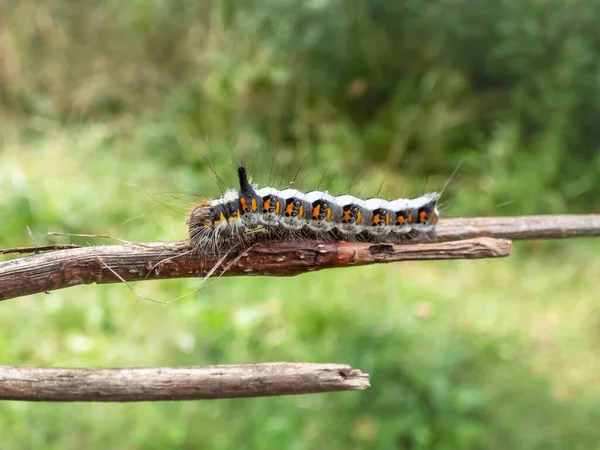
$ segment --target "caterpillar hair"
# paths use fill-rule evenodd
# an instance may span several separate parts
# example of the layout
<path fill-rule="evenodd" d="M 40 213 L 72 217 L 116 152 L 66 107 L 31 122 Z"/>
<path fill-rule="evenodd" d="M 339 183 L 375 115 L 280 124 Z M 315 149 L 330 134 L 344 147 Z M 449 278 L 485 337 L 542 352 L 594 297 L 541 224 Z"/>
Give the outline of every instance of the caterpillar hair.
<path fill-rule="evenodd" d="M 420 234 L 432 235 L 439 217 L 437 204 L 440 194 L 430 193 L 414 198 L 400 198 L 390 201 L 378 197 L 362 199 L 349 195 L 332 196 L 326 191 L 315 190 L 305 193 L 290 188 L 281 190 L 271 187 L 256 188 L 249 180 L 244 166 L 238 168 L 239 190 L 227 190 L 221 198 L 204 201 L 194 209 L 188 221 L 189 239 L 194 249 L 208 253 L 214 253 L 238 244 L 243 247 L 260 238 L 282 239 L 307 238 L 331 240 L 401 243 Z"/>

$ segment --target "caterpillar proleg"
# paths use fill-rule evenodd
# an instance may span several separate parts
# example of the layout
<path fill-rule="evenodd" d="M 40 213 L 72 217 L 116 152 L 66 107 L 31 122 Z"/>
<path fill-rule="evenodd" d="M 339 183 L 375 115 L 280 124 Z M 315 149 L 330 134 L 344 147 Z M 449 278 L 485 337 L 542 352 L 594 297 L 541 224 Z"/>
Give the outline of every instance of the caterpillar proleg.
<path fill-rule="evenodd" d="M 316 190 L 305 193 L 290 188 L 281 190 L 271 187 L 258 188 L 250 183 L 245 167 L 238 167 L 239 190 L 227 190 L 222 197 L 205 202 L 196 207 L 188 220 L 190 242 L 196 250 L 213 253 L 236 243 L 245 243 L 254 231 L 263 232 L 272 237 L 281 239 L 299 237 L 333 240 L 388 242 L 392 243 L 403 242 L 409 234 L 433 232 L 439 217 L 437 204 L 440 194 L 430 193 L 414 198 L 401 198 L 390 201 L 377 197 L 364 200 L 350 195 L 331 196 L 327 191 Z"/>

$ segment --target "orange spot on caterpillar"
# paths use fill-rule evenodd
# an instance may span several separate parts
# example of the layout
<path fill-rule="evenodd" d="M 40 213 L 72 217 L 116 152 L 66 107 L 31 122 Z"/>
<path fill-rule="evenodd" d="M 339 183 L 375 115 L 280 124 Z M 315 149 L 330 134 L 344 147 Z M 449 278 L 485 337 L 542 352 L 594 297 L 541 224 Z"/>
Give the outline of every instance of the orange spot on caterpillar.
<path fill-rule="evenodd" d="M 373 225 L 379 225 L 380 221 L 380 216 L 381 215 L 377 214 L 373 216 Z"/>
<path fill-rule="evenodd" d="M 332 215 L 332 213 L 331 208 L 327 208 L 326 216 L 326 220 L 330 220 Z"/>
<path fill-rule="evenodd" d="M 304 206 L 300 206 L 298 213 L 298 217 L 302 217 L 304 212 L 303 207 Z"/>
<path fill-rule="evenodd" d="M 278 201 L 276 201 L 275 209 L 275 213 L 278 214 L 279 214 L 280 210 L 280 202 Z"/>
<path fill-rule="evenodd" d="M 244 197 L 241 197 L 240 199 L 240 203 L 242 211 L 247 212 L 247 206 L 246 201 Z"/>
<path fill-rule="evenodd" d="M 397 223 L 400 225 L 404 225 L 405 221 L 405 219 L 403 215 L 399 215 L 397 218 Z"/>
<path fill-rule="evenodd" d="M 270 199 L 265 200 L 263 204 L 263 212 L 267 213 L 270 208 L 271 203 L 271 199 L 269 198 Z"/>
<path fill-rule="evenodd" d="M 407 221 L 410 225 L 412 222 L 412 215 L 410 214 L 409 213 L 407 217 Z"/>
<path fill-rule="evenodd" d="M 291 215 L 293 211 L 294 206 L 293 202 L 290 202 L 286 207 L 286 208 L 285 212 L 289 215 Z"/>
<path fill-rule="evenodd" d="M 251 206 L 252 204 L 252 210 L 254 213 L 257 209 L 257 204 L 256 199 L 253 198 L 252 201 Z"/>
<path fill-rule="evenodd" d="M 388 225 L 390 220 L 389 214 L 386 213 L 385 216 L 385 224 Z"/>
<path fill-rule="evenodd" d="M 358 211 L 357 214 L 356 219 L 356 223 L 362 223 L 363 219 L 362 215 L 360 211 Z"/>
<path fill-rule="evenodd" d="M 351 212 L 352 211 L 348 210 L 344 212 L 343 216 L 342 221 L 346 223 L 350 220 Z"/>
<path fill-rule="evenodd" d="M 320 212 L 321 206 L 319 203 L 317 206 L 313 208 L 313 210 L 312 215 L 314 220 L 317 220 Z"/>

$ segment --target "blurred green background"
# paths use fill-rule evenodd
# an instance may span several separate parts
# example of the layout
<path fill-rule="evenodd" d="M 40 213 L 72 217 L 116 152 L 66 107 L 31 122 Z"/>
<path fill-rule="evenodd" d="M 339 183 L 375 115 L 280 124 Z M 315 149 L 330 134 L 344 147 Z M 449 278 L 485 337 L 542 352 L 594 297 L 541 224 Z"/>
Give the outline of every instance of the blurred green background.
<path fill-rule="evenodd" d="M 233 158 L 247 162 L 257 183 L 284 186 L 299 179 L 304 190 L 320 186 L 334 192 L 397 197 L 445 187 L 443 216 L 500 215 L 595 212 L 600 205 L 600 65 L 599 0 L 448 0 L 175 1 L 5 0 L 0 7 L 0 248 L 31 245 L 25 226 L 29 226 L 38 242 L 106 243 L 97 239 L 60 238 L 50 241 L 45 232 L 98 233 L 135 241 L 178 240 L 186 237 L 185 220 L 197 196 L 221 195 L 207 159 L 226 185 L 234 186 Z M 1 448 L 30 449 L 124 448 L 129 449 L 201 448 L 364 449 L 600 449 L 600 383 L 598 282 L 600 241 L 590 240 L 517 243 L 512 258 L 499 260 L 410 263 L 319 272 L 290 279 L 262 278 L 224 279 L 202 292 L 167 306 L 144 302 L 122 285 L 84 286 L 0 303 L 0 363 L 55 366 L 137 366 L 299 361 L 348 363 L 372 375 L 372 388 L 366 391 L 295 397 L 228 401 L 116 405 L 1 403 L 0 413 Z M 136 284 L 137 290 L 158 300 L 169 300 L 198 287 L 198 279 Z"/>

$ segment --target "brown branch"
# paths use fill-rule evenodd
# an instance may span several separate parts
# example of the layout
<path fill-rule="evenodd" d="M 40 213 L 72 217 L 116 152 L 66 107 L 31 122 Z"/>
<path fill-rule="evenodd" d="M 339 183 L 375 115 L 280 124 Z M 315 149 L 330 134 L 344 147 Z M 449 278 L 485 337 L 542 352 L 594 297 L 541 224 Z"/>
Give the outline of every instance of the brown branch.
<path fill-rule="evenodd" d="M 0 399 L 5 400 L 79 402 L 119 402 L 240 398 L 291 395 L 351 390 L 364 390 L 370 386 L 369 375 L 347 365 L 299 363 L 264 363 L 256 364 L 185 367 L 136 368 L 109 369 L 101 368 L 53 368 L 10 366 L 0 366 Z"/>
<path fill-rule="evenodd" d="M 590 214 L 588 215 L 555 215 L 508 217 L 468 218 L 445 219 L 440 222 L 437 228 L 437 235 L 440 240 L 453 240 L 486 237 L 503 238 L 517 240 L 550 239 L 557 239 L 577 237 L 589 237 L 600 236 L 600 214 Z"/>
<path fill-rule="evenodd" d="M 30 256 L 0 263 L 0 300 L 82 284 L 176 278 L 204 277 L 219 263 L 219 257 L 191 253 L 187 243 L 167 242 L 136 245 L 119 245 L 86 247 Z M 241 254 L 233 254 L 224 261 L 221 267 L 230 266 L 224 275 L 252 275 L 289 276 L 322 269 L 411 260 L 452 259 L 469 259 L 507 256 L 511 249 L 510 241 L 481 238 L 477 239 L 452 242 L 400 245 L 335 242 L 322 243 L 315 241 L 305 241 L 261 243 Z M 220 275 L 223 269 L 217 269 L 213 275 Z"/>

